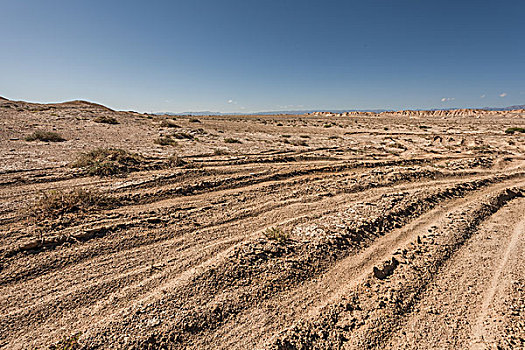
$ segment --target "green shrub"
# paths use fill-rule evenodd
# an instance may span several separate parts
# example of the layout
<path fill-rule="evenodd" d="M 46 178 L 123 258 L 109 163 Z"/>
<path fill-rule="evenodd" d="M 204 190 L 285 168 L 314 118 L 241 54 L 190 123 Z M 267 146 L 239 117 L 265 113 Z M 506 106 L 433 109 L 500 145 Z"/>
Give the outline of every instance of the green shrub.
<path fill-rule="evenodd" d="M 137 170 L 141 168 L 144 162 L 144 158 L 138 154 L 129 152 L 121 149 L 103 148 L 98 148 L 89 152 L 80 154 L 76 160 L 71 165 L 72 167 L 84 169 L 88 175 L 109 176 L 127 173 L 133 170 Z"/>
<path fill-rule="evenodd" d="M 34 141 L 38 140 L 48 142 L 61 142 L 65 141 L 65 138 L 64 138 L 59 134 L 55 132 L 45 131 L 41 130 L 37 130 L 30 135 L 25 138 L 26 141 Z"/>

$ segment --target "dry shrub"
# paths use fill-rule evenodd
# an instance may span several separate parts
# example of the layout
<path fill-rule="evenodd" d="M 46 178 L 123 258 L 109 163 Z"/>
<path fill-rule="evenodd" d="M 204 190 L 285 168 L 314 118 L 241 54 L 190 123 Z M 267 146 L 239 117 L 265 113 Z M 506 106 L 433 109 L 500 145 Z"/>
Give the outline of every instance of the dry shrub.
<path fill-rule="evenodd" d="M 65 141 L 65 138 L 64 138 L 59 134 L 55 132 L 45 131 L 41 130 L 37 130 L 30 135 L 25 138 L 26 141 L 34 141 L 38 140 L 48 142 L 61 142 Z"/>
<path fill-rule="evenodd" d="M 177 143 L 172 137 L 168 136 L 164 136 L 160 137 L 154 141 L 157 144 L 164 146 L 176 146 L 177 144 Z"/>
<path fill-rule="evenodd" d="M 289 238 L 289 234 L 283 231 L 282 229 L 274 227 L 270 227 L 265 230 L 264 235 L 267 239 L 276 241 L 281 243 L 287 241 Z"/>
<path fill-rule="evenodd" d="M 513 127 L 505 130 L 505 133 L 510 134 L 514 134 L 515 132 L 524 133 L 525 133 L 525 128 L 517 127 Z"/>
<path fill-rule="evenodd" d="M 177 133 L 173 133 L 172 136 L 173 137 L 177 139 L 194 139 L 194 136 L 188 133 L 183 132 L 179 132 Z"/>
<path fill-rule="evenodd" d="M 94 190 L 78 189 L 69 191 L 57 190 L 53 190 L 43 193 L 41 197 L 28 209 L 28 216 L 38 220 L 51 219 L 61 217 L 69 213 L 85 212 L 94 207 L 101 208 L 106 208 L 113 205 L 114 200 L 100 192 Z"/>
<path fill-rule="evenodd" d="M 83 168 L 88 175 L 109 176 L 128 173 L 128 172 L 141 169 L 145 160 L 142 156 L 136 153 L 132 153 L 121 149 L 105 148 L 98 148 L 89 152 L 80 154 L 75 162 L 71 164 L 72 167 Z"/>
<path fill-rule="evenodd" d="M 181 158 L 181 157 L 176 154 L 174 154 L 168 158 L 168 164 L 170 167 L 174 167 L 186 165 L 188 163 Z"/>
<path fill-rule="evenodd" d="M 173 119 L 163 119 L 160 125 L 162 127 L 179 128 L 180 128 L 180 126 L 176 124 L 175 120 Z"/>
<path fill-rule="evenodd" d="M 226 143 L 232 143 L 230 144 L 236 143 L 240 144 L 241 142 L 240 140 L 232 138 L 225 138 L 224 141 Z"/>
<path fill-rule="evenodd" d="M 111 116 L 99 116 L 94 119 L 94 122 L 100 123 L 111 124 L 119 124 L 119 121 L 115 118 Z"/>

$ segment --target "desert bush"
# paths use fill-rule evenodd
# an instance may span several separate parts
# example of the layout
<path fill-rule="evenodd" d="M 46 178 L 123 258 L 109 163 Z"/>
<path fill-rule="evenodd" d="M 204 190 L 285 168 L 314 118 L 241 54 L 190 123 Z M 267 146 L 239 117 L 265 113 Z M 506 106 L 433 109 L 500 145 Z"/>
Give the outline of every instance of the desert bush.
<path fill-rule="evenodd" d="M 188 163 L 181 158 L 181 157 L 174 153 L 174 154 L 169 157 L 168 160 L 168 165 L 171 167 L 182 166 Z"/>
<path fill-rule="evenodd" d="M 515 132 L 524 133 L 525 133 L 525 128 L 517 127 L 512 127 L 505 130 L 506 135 L 507 134 L 514 134 Z"/>
<path fill-rule="evenodd" d="M 108 176 L 127 173 L 131 171 L 140 169 L 145 159 L 141 155 L 120 149 L 104 148 L 98 148 L 89 152 L 80 154 L 76 160 L 71 165 L 72 167 L 83 168 L 88 175 Z"/>
<path fill-rule="evenodd" d="M 38 130 L 29 135 L 24 139 L 27 141 L 34 141 L 38 140 L 48 142 L 60 142 L 65 141 L 65 138 L 64 138 L 59 134 L 55 132 L 46 131 L 40 130 Z"/>
<path fill-rule="evenodd" d="M 180 128 L 180 126 L 176 124 L 175 120 L 173 119 L 163 119 L 160 125 L 162 127 L 179 128 Z"/>
<path fill-rule="evenodd" d="M 115 118 L 111 116 L 99 116 L 95 118 L 94 117 L 93 121 L 98 123 L 113 124 L 119 124 L 119 121 Z"/>
<path fill-rule="evenodd" d="M 164 136 L 160 137 L 154 141 L 157 144 L 164 146 L 173 146 L 177 145 L 177 143 L 172 137 L 168 136 Z"/>
<path fill-rule="evenodd" d="M 325 128 L 329 128 L 333 126 L 331 123 L 327 123 L 322 126 Z"/>
<path fill-rule="evenodd" d="M 60 217 L 68 213 L 84 212 L 93 207 L 106 208 L 113 205 L 114 200 L 100 192 L 94 190 L 78 189 L 69 191 L 53 190 L 42 193 L 40 198 L 27 209 L 28 216 L 40 220 Z"/>
<path fill-rule="evenodd" d="M 292 140 L 290 143 L 295 146 L 308 146 L 308 142 L 307 144 L 306 140 Z"/>
<path fill-rule="evenodd" d="M 300 138 L 308 139 L 311 137 L 308 135 L 300 135 Z"/>
<path fill-rule="evenodd" d="M 76 350 L 81 348 L 81 346 L 79 342 L 78 341 L 81 334 L 82 333 L 76 333 L 70 337 L 66 337 L 60 341 L 55 344 L 49 346 L 49 350 Z"/>
<path fill-rule="evenodd" d="M 281 243 L 287 241 L 289 238 L 289 234 L 283 231 L 282 229 L 274 227 L 270 227 L 265 230 L 264 235 L 267 239 L 276 241 Z"/>
<path fill-rule="evenodd" d="M 215 149 L 214 151 L 214 155 L 229 155 L 229 154 L 228 150 L 224 149 Z"/>
<path fill-rule="evenodd" d="M 191 118 L 190 120 L 189 118 L 189 122 L 194 123 L 200 123 L 201 121 L 199 119 L 195 118 Z"/>
<path fill-rule="evenodd" d="M 237 144 L 243 143 L 240 140 L 232 138 L 225 138 L 224 141 L 225 143 L 229 143 L 233 144 L 234 143 L 239 143 Z"/>
<path fill-rule="evenodd" d="M 188 133 L 183 132 L 179 132 L 177 133 L 173 133 L 171 136 L 177 139 L 194 139 L 194 136 Z"/>
<path fill-rule="evenodd" d="M 281 135 L 282 138 L 289 138 L 292 136 L 290 135 L 284 134 L 286 135 Z"/>

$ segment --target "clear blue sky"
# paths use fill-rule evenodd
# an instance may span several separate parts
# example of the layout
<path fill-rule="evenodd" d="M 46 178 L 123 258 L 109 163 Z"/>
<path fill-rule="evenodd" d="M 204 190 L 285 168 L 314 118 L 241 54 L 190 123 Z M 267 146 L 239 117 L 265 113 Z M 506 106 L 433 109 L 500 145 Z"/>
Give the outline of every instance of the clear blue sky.
<path fill-rule="evenodd" d="M 104 1 L 56 0 L 0 0 L 0 95 L 12 99 L 47 102 L 83 99 L 101 103 L 119 109 L 145 111 L 257 111 L 291 109 L 435 108 L 439 107 L 502 106 L 525 103 L 525 0 L 453 0 L 363 0 L 359 1 L 269 0 Z"/>

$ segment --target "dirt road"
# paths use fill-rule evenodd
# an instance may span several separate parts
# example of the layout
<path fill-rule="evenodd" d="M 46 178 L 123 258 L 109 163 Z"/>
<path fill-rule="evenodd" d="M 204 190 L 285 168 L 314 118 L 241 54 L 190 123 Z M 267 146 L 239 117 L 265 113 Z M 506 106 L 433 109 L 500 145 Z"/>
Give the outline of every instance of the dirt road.
<path fill-rule="evenodd" d="M 1 103 L 3 165 L 0 175 L 0 349 L 61 348 L 67 343 L 78 349 L 118 348 L 129 349 L 338 349 L 430 349 L 524 349 L 525 291 L 525 199 L 525 135 L 506 135 L 507 126 L 525 126 L 524 113 L 464 118 L 373 116 L 324 119 L 318 116 L 263 116 L 179 117 L 166 127 L 166 117 L 115 111 L 82 102 L 54 105 L 39 105 L 10 101 Z M 70 166 L 77 155 L 95 147 L 119 148 L 142 154 L 141 163 L 122 176 L 100 177 Z M 92 191 L 111 204 L 74 207 L 55 216 L 32 216 L 32 208 L 42 207 L 42 198 L 56 192 L 66 195 L 77 189 Z M 24 141 L 23 137 L 36 129 L 54 129 L 68 140 L 63 142 Z M 114 116 L 120 123 L 110 125 L 93 122 L 98 115 Z M 169 134 L 177 143 L 164 146 L 154 142 Z M 175 151 L 177 163 L 169 160 Z"/>

